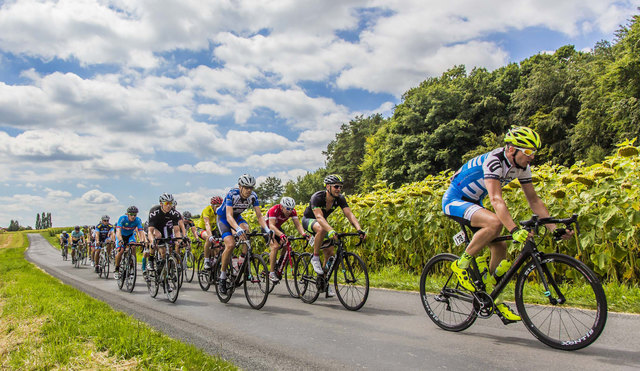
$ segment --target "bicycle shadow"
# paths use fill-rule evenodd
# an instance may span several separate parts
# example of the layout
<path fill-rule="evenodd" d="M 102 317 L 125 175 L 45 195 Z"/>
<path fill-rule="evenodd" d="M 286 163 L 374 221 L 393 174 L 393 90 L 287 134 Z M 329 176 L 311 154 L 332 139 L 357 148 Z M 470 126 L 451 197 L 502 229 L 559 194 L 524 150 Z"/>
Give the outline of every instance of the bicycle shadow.
<path fill-rule="evenodd" d="M 224 304 L 226 306 L 239 309 L 245 309 L 258 312 L 263 313 L 270 316 L 275 315 L 281 315 L 283 314 L 288 315 L 303 316 L 307 316 L 311 314 L 309 311 L 304 310 L 300 310 L 288 307 L 269 306 L 269 303 L 267 302 L 264 307 L 259 310 L 254 309 L 247 303 L 233 303 L 229 302 Z"/>

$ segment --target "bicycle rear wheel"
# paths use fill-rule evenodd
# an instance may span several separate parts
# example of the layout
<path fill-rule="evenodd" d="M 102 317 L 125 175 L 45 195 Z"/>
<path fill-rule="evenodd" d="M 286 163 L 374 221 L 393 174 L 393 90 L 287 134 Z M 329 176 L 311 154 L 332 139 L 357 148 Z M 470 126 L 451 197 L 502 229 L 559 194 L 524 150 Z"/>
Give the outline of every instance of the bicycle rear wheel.
<path fill-rule="evenodd" d="M 294 271 L 295 267 L 299 254 L 294 252 L 290 257 L 292 263 L 294 264 L 289 263 L 285 266 L 283 274 L 286 286 L 289 293 L 291 297 L 296 298 L 300 298 L 295 287 L 295 278 Z"/>
<path fill-rule="evenodd" d="M 203 291 L 208 291 L 210 287 L 211 283 L 209 277 L 210 275 L 210 271 L 204 269 L 204 256 L 205 255 L 201 254 L 197 261 L 198 281 L 198 282 L 200 286 Z"/>
<path fill-rule="evenodd" d="M 148 291 L 151 297 L 154 298 L 156 297 L 159 289 L 159 283 L 157 279 L 157 274 L 155 270 L 151 269 L 147 269 L 147 273 L 146 282 Z"/>
<path fill-rule="evenodd" d="M 105 253 L 103 257 L 101 258 L 102 270 L 102 276 L 106 279 L 108 279 L 110 270 L 110 261 L 109 254 Z"/>
<path fill-rule="evenodd" d="M 428 261 L 423 270 L 420 280 L 420 290 L 421 300 L 427 314 L 435 324 L 445 330 L 452 331 L 461 331 L 466 329 L 474 323 L 477 317 L 473 305 L 473 295 L 458 284 L 457 278 L 451 269 L 451 263 L 459 258 L 452 254 L 438 254 Z"/>
<path fill-rule="evenodd" d="M 257 255 L 252 255 L 245 272 L 244 289 L 246 298 L 251 307 L 255 309 L 260 309 L 263 307 L 267 300 L 270 289 L 270 281 L 268 277 L 268 269 L 262 257 Z"/>
<path fill-rule="evenodd" d="M 136 255 L 132 253 L 128 253 L 128 258 L 126 264 L 126 279 L 125 277 L 126 290 L 130 293 L 132 292 L 135 286 L 136 281 L 137 277 L 137 272 Z"/>
<path fill-rule="evenodd" d="M 188 250 L 185 254 L 183 267 L 185 268 L 185 277 L 187 281 L 187 282 L 191 283 L 193 281 L 194 275 L 196 268 L 196 263 L 195 258 L 192 252 Z"/>
<path fill-rule="evenodd" d="M 550 291 L 546 292 L 539 273 L 533 260 L 522 269 L 516 285 L 515 298 L 519 313 L 528 330 L 540 341 L 551 347 L 562 350 L 575 350 L 583 348 L 591 344 L 597 339 L 604 329 L 607 317 L 607 303 L 605 294 L 600 282 L 594 273 L 583 263 L 573 258 L 563 254 L 544 254 L 541 258 L 541 266 Z"/>
<path fill-rule="evenodd" d="M 367 267 L 363 260 L 355 253 L 347 252 L 343 254 L 339 265 L 334 270 L 334 283 L 339 301 L 341 302 L 346 309 L 356 311 L 362 308 L 368 298 L 369 288 L 369 280 Z"/>
<path fill-rule="evenodd" d="M 182 264 L 182 260 L 178 254 L 174 252 L 172 255 L 177 264 L 176 268 L 177 270 L 178 286 L 181 287 L 184 279 L 184 270 Z"/>
<path fill-rule="evenodd" d="M 127 268 L 125 264 L 125 257 L 127 256 L 123 256 L 121 260 L 119 269 L 118 274 L 117 285 L 119 289 L 122 289 L 126 280 Z"/>
<path fill-rule="evenodd" d="M 215 284 L 216 293 L 220 301 L 226 304 L 230 299 L 235 289 L 235 285 L 236 275 L 233 273 L 234 271 L 230 261 L 227 267 L 226 290 L 226 294 L 223 294 L 219 289 L 218 284 Z M 222 264 L 219 263 L 221 268 Z"/>
<path fill-rule="evenodd" d="M 312 253 L 304 253 L 299 256 L 295 265 L 294 273 L 296 290 L 301 300 L 306 303 L 312 303 L 316 301 L 320 292 L 317 286 L 318 279 L 317 274 L 314 269 L 311 262 L 312 257 Z"/>
<path fill-rule="evenodd" d="M 173 303 L 177 300 L 180 288 L 180 273 L 176 259 L 172 256 L 170 256 L 167 261 L 167 275 L 164 281 L 165 289 L 166 294 L 169 301 Z"/>

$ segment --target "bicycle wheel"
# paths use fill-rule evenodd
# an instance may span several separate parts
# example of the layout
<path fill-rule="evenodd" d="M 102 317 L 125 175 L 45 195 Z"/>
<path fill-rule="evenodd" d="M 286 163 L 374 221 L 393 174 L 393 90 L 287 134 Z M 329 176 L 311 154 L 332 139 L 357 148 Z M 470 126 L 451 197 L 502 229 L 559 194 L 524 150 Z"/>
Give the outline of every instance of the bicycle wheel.
<path fill-rule="evenodd" d="M 304 253 L 299 256 L 295 265 L 294 272 L 296 292 L 302 301 L 306 303 L 313 303 L 318 297 L 320 293 L 317 286 L 317 274 L 313 268 L 311 261 L 312 257 L 312 253 Z"/>
<path fill-rule="evenodd" d="M 292 264 L 290 263 L 287 264 L 284 269 L 283 274 L 286 286 L 287 289 L 291 297 L 296 298 L 300 298 L 295 287 L 295 281 L 294 268 L 296 264 L 299 254 L 294 252 L 290 257 Z"/>
<path fill-rule="evenodd" d="M 346 309 L 356 311 L 362 308 L 368 298 L 369 288 L 369 280 L 367 267 L 363 260 L 355 253 L 347 252 L 344 253 L 340 263 L 334 271 L 334 283 L 336 290 L 337 297 Z"/>
<path fill-rule="evenodd" d="M 173 303 L 177 300 L 180 288 L 180 284 L 179 282 L 180 278 L 180 273 L 176 259 L 172 255 L 168 259 L 166 268 L 167 270 L 167 275 L 164 281 L 165 287 L 165 291 L 167 295 L 168 300 Z"/>
<path fill-rule="evenodd" d="M 185 270 L 185 277 L 187 281 L 187 282 L 191 283 L 193 281 L 194 275 L 196 269 L 196 265 L 195 258 L 192 252 L 188 251 L 189 252 L 185 253 L 184 262 L 183 266 Z"/>
<path fill-rule="evenodd" d="M 575 350 L 583 348 L 594 342 L 603 331 L 607 317 L 607 303 L 605 294 L 600 282 L 594 273 L 583 263 L 573 258 L 563 254 L 544 254 L 541 258 L 541 264 L 550 292 L 546 292 L 539 272 L 532 261 L 522 269 L 516 285 L 515 296 L 516 304 L 520 315 L 527 328 L 538 340 L 551 347 L 562 350 Z"/>
<path fill-rule="evenodd" d="M 452 331 L 461 331 L 466 329 L 474 323 L 477 317 L 473 305 L 473 295 L 458 284 L 457 277 L 451 270 L 451 263 L 459 258 L 452 254 L 438 254 L 428 261 L 423 270 L 420 280 L 420 290 L 421 300 L 427 314 L 435 324 L 445 330 Z"/>
<path fill-rule="evenodd" d="M 159 289 L 159 283 L 157 279 L 157 275 L 156 271 L 151 269 L 147 269 L 147 273 L 146 282 L 148 291 L 151 297 L 154 298 L 156 297 Z"/>
<path fill-rule="evenodd" d="M 117 273 L 118 273 L 117 285 L 120 290 L 124 285 L 126 278 L 126 273 L 127 275 L 126 268 L 127 270 L 125 259 L 126 256 L 123 256 L 121 260 L 119 269 Z M 114 270 L 114 276 L 115 274 L 115 268 Z"/>
<path fill-rule="evenodd" d="M 130 293 L 132 292 L 135 286 L 137 275 L 137 270 L 136 255 L 132 253 L 128 254 L 128 258 L 126 266 L 126 290 Z"/>
<path fill-rule="evenodd" d="M 209 278 L 210 272 L 204 269 L 204 256 L 205 255 L 201 254 L 197 261 L 198 281 L 198 282 L 200 286 L 203 291 L 208 291 L 210 287 L 211 283 Z"/>
<path fill-rule="evenodd" d="M 270 289 L 270 281 L 268 277 L 269 273 L 266 265 L 261 256 L 256 255 L 252 255 L 245 273 L 244 288 L 246 298 L 251 307 L 255 309 L 261 309 L 264 305 L 266 303 Z"/>
<path fill-rule="evenodd" d="M 215 284 L 216 293 L 220 301 L 226 304 L 230 299 L 235 289 L 235 285 L 236 275 L 232 272 L 234 271 L 232 267 L 231 262 L 228 263 L 226 272 L 227 272 L 226 286 L 227 290 L 226 294 L 221 293 L 219 289 L 218 284 Z M 217 263 L 220 265 L 221 267 L 221 263 Z"/>
<path fill-rule="evenodd" d="M 101 258 L 101 262 L 103 262 L 102 272 L 105 279 L 108 279 L 109 274 L 110 270 L 110 261 L 109 254 L 105 253 L 103 257 Z"/>

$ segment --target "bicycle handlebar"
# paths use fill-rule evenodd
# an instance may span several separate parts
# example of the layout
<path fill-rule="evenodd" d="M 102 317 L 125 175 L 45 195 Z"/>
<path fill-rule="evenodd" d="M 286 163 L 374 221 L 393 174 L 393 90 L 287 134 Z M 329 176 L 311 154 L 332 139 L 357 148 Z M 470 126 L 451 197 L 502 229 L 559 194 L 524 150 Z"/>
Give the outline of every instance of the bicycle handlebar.
<path fill-rule="evenodd" d="M 579 214 L 574 214 L 569 218 L 554 218 L 550 217 L 544 218 L 540 218 L 535 214 L 528 220 L 524 221 L 520 221 L 520 224 L 526 229 L 530 231 L 534 229 L 537 233 L 539 227 L 546 224 L 563 224 L 567 226 L 575 224 L 576 231 L 579 235 L 579 225 L 577 219 Z"/>

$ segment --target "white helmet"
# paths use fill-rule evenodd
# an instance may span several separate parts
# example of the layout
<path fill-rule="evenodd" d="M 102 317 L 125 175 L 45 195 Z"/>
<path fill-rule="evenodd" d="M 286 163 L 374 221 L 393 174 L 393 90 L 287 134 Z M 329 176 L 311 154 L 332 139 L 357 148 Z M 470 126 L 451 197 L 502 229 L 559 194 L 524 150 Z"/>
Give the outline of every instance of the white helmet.
<path fill-rule="evenodd" d="M 238 185 L 244 187 L 251 187 L 251 188 L 255 187 L 256 181 L 254 177 L 248 174 L 243 174 L 238 180 Z"/>
<path fill-rule="evenodd" d="M 159 202 L 161 203 L 166 202 L 175 202 L 174 198 L 171 194 L 167 193 L 163 193 L 159 198 Z"/>
<path fill-rule="evenodd" d="M 283 197 L 281 200 L 280 205 L 288 209 L 294 209 L 296 204 L 294 199 L 290 197 Z"/>

